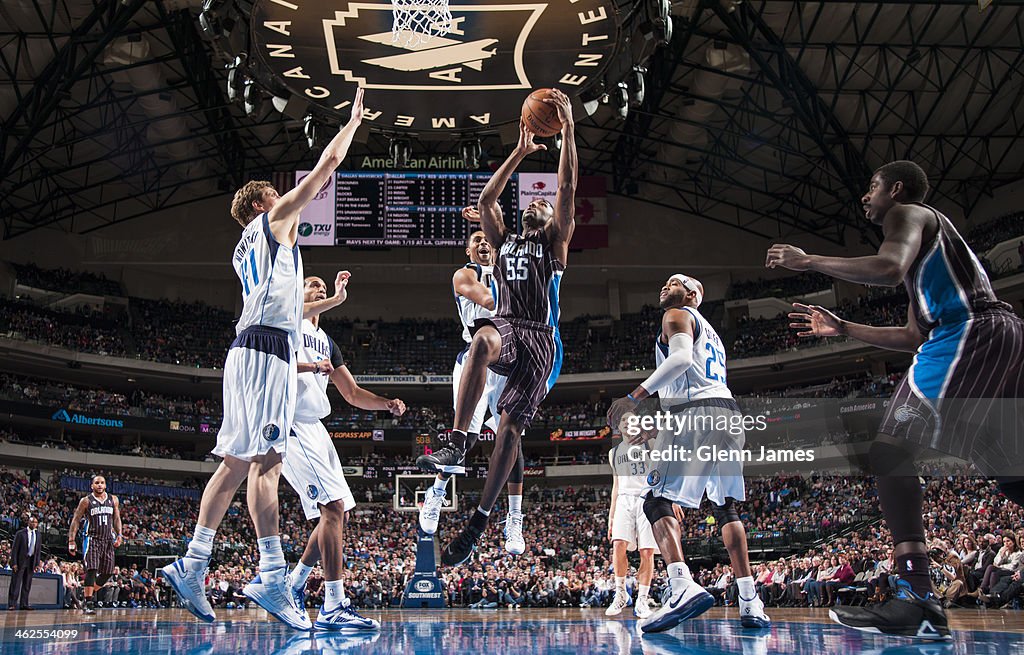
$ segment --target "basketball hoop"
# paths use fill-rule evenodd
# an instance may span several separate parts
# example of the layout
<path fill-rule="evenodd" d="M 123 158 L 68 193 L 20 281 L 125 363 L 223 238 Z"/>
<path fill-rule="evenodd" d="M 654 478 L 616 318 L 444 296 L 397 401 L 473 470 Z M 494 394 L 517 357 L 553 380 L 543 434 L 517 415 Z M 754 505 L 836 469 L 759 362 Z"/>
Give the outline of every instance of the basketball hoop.
<path fill-rule="evenodd" d="M 446 35 L 452 27 L 452 16 L 450 12 L 448 0 L 392 0 L 393 14 L 393 42 L 405 48 L 414 49 L 425 44 L 433 37 L 440 37 Z"/>

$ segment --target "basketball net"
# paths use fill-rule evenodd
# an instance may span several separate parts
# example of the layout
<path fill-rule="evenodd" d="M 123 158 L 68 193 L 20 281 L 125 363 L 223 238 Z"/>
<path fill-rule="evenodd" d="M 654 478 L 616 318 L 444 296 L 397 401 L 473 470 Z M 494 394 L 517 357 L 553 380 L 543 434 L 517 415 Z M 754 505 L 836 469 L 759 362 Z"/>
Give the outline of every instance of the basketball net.
<path fill-rule="evenodd" d="M 433 37 L 445 36 L 451 30 L 452 20 L 448 0 L 391 0 L 393 9 L 393 42 L 403 47 L 413 49 L 425 44 Z"/>

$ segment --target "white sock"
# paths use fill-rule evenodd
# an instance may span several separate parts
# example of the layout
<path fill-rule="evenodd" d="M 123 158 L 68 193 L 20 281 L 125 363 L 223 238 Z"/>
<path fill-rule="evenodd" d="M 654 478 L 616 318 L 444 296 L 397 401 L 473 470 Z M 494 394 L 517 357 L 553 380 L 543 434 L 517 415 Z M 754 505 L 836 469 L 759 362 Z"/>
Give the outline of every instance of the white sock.
<path fill-rule="evenodd" d="M 484 516 L 488 516 L 491 512 L 491 510 L 485 510 L 481 507 L 478 506 L 477 511 L 484 515 Z"/>
<path fill-rule="evenodd" d="M 330 611 L 335 609 L 344 604 L 345 594 L 342 580 L 334 580 L 324 582 L 325 594 L 324 611 Z"/>
<path fill-rule="evenodd" d="M 522 503 L 522 495 L 508 495 L 509 514 L 521 513 Z"/>
<path fill-rule="evenodd" d="M 615 582 L 615 587 L 616 593 L 624 596 L 626 592 L 625 587 L 625 577 L 619 577 L 617 576 L 614 578 Z"/>
<path fill-rule="evenodd" d="M 754 579 L 751 575 L 746 577 L 738 578 L 736 580 L 740 599 L 746 601 L 752 601 L 756 596 L 755 584 Z"/>
<path fill-rule="evenodd" d="M 285 567 L 286 563 L 283 554 L 280 537 L 279 534 L 267 537 L 259 538 L 258 543 L 260 555 L 260 559 L 259 566 L 261 571 L 265 571 Z"/>
<path fill-rule="evenodd" d="M 638 600 L 648 598 L 650 589 L 650 585 L 639 585 L 638 588 L 639 589 L 638 594 Z"/>
<path fill-rule="evenodd" d="M 446 493 L 446 489 L 448 480 L 440 477 L 435 477 L 432 487 L 435 492 Z"/>
<path fill-rule="evenodd" d="M 186 557 L 197 559 L 209 560 L 212 554 L 213 542 L 216 531 L 201 525 L 197 524 L 191 540 L 189 543 Z"/>
<path fill-rule="evenodd" d="M 685 562 L 669 563 L 667 568 L 669 579 L 680 578 L 692 582 L 692 576 L 690 570 Z"/>
<path fill-rule="evenodd" d="M 299 589 L 303 588 L 313 568 L 304 564 L 300 560 L 291 571 L 290 578 L 290 583 L 293 588 Z"/>

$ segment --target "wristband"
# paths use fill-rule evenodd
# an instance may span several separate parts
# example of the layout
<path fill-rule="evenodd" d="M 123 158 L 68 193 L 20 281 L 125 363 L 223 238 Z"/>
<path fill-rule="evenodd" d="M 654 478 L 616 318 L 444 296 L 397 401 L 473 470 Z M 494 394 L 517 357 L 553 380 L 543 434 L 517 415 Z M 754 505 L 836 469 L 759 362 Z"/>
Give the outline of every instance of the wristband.
<path fill-rule="evenodd" d="M 629 393 L 628 392 L 627 397 L 628 398 L 636 404 L 638 404 L 639 400 L 635 398 L 632 394 L 633 393 Z"/>

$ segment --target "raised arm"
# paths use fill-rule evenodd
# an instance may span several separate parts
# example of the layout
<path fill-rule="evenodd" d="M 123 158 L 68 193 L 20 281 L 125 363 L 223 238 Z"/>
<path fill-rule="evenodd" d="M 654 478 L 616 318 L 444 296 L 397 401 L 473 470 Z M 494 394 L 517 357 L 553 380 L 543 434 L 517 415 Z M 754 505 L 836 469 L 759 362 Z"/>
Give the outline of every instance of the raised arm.
<path fill-rule="evenodd" d="M 352 275 L 349 271 L 341 271 L 337 273 L 335 284 L 335 291 L 334 295 L 323 300 L 308 302 L 303 304 L 303 319 L 308 319 L 334 308 L 344 303 L 347 298 L 347 285 Z"/>
<path fill-rule="evenodd" d="M 504 222 L 498 201 L 508 182 L 520 163 L 530 154 L 539 150 L 545 150 L 546 146 L 534 143 L 534 134 L 526 128 L 525 124 L 521 120 L 519 140 L 516 147 L 487 183 L 478 200 L 479 219 L 488 241 L 495 249 L 499 249 L 504 242 L 508 232 Z"/>
<path fill-rule="evenodd" d="M 69 553 L 74 554 L 76 549 L 76 539 L 81 521 L 88 509 L 88 497 L 83 497 L 79 503 L 72 518 L 68 538 L 68 547 Z"/>
<path fill-rule="evenodd" d="M 551 96 L 543 100 L 547 103 L 553 105 L 557 110 L 561 125 L 562 147 L 561 145 L 558 175 L 558 186 L 553 218 L 547 227 L 549 238 L 555 246 L 556 255 L 562 263 L 566 264 L 569 244 L 574 230 L 575 198 L 578 174 L 578 160 L 574 134 L 574 123 L 570 101 L 567 95 L 558 89 L 552 89 Z"/>
<path fill-rule="evenodd" d="M 786 244 L 775 244 L 767 252 L 766 267 L 771 268 L 781 267 L 797 271 L 815 271 L 840 279 L 859 284 L 894 287 L 901 283 L 919 252 L 923 239 L 923 234 L 931 219 L 928 213 L 915 206 L 902 205 L 893 207 L 886 215 L 883 224 L 884 239 L 877 254 L 851 258 L 810 255 L 799 248 Z"/>
<path fill-rule="evenodd" d="M 889 350 L 915 352 L 927 337 L 920 330 L 912 311 L 908 307 L 908 319 L 906 325 L 899 327 L 875 327 L 843 320 L 830 311 L 822 307 L 793 303 L 794 311 L 788 315 L 791 321 L 790 327 L 799 330 L 796 335 L 803 338 L 820 337 L 847 336 L 867 344 Z"/>
<path fill-rule="evenodd" d="M 298 221 L 301 212 L 314 198 L 345 158 L 354 136 L 355 132 L 361 123 L 363 112 L 363 88 L 358 88 L 353 102 L 350 119 L 326 147 L 313 170 L 289 192 L 282 196 L 270 211 L 268 216 L 271 230 L 278 241 L 290 247 L 296 242 Z"/>
<path fill-rule="evenodd" d="M 489 310 L 493 310 L 495 306 L 495 302 L 491 290 L 480 281 L 472 270 L 467 268 L 461 268 L 453 275 L 453 288 L 456 293 L 469 299 L 476 304 Z"/>

